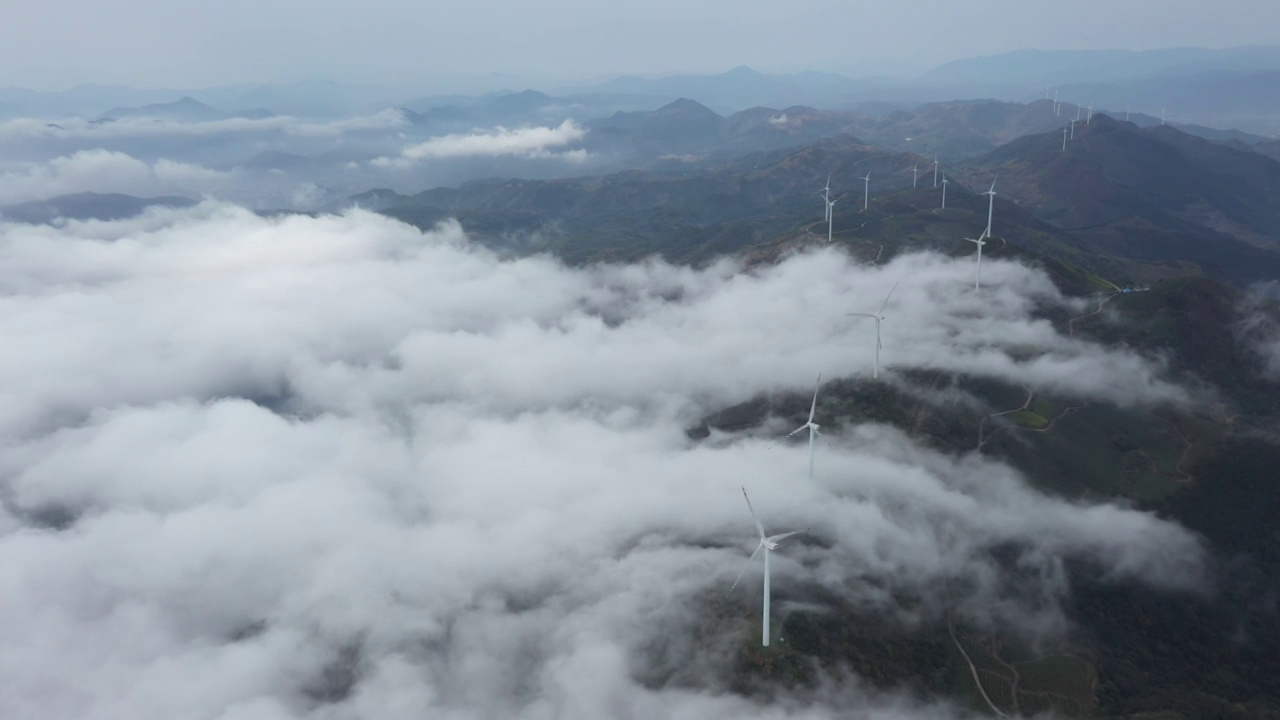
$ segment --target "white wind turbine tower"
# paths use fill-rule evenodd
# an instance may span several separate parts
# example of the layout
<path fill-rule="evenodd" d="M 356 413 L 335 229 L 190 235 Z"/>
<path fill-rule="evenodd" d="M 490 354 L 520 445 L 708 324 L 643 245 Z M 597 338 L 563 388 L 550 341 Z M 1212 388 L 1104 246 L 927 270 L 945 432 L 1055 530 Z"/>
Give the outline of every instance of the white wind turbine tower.
<path fill-rule="evenodd" d="M 988 223 L 984 235 L 987 237 L 991 237 L 993 210 L 996 193 L 994 189 L 996 184 L 997 177 L 993 178 L 993 182 L 989 190 L 981 194 L 989 196 L 989 210 Z"/>
<path fill-rule="evenodd" d="M 875 358 L 873 369 L 873 378 L 878 378 L 879 356 L 882 348 L 881 331 L 881 325 L 885 317 L 883 313 L 889 299 L 897 286 L 896 282 L 887 295 L 876 313 L 847 313 L 848 316 L 869 317 L 875 320 L 876 335 Z"/>
<path fill-rule="evenodd" d="M 1070 121 L 1070 139 L 1074 140 L 1074 134 L 1075 120 Z"/>
<path fill-rule="evenodd" d="M 976 267 L 975 290 L 980 290 L 981 265 L 982 251 L 982 247 L 985 245 L 984 238 L 987 237 L 985 233 L 977 239 L 965 238 L 967 241 L 975 243 L 977 247 L 977 262 Z"/>
<path fill-rule="evenodd" d="M 946 195 L 946 191 L 948 182 L 944 173 L 942 181 L 942 204 L 941 209 L 945 211 Z"/>
<path fill-rule="evenodd" d="M 1161 122 L 1161 126 L 1165 125 L 1165 121 L 1166 111 L 1165 109 L 1162 109 Z"/>
<path fill-rule="evenodd" d="M 1081 106 L 1077 105 L 1077 111 L 1075 119 L 1076 123 L 1077 122 L 1081 119 L 1081 110 L 1082 110 Z"/>
<path fill-rule="evenodd" d="M 830 174 L 829 174 L 826 185 L 820 192 L 824 198 L 824 220 L 830 220 L 831 205 L 830 200 Z"/>
<path fill-rule="evenodd" d="M 829 227 L 828 240 L 829 244 L 832 240 L 833 230 L 833 210 L 835 203 L 839 200 L 832 200 L 827 202 L 827 218 Z"/>
<path fill-rule="evenodd" d="M 865 182 L 864 195 L 864 212 L 869 206 L 869 190 L 870 170 L 867 175 L 863 178 Z"/>
<path fill-rule="evenodd" d="M 1055 89 L 1054 94 L 1053 102 L 1054 112 L 1056 116 L 1060 116 L 1060 105 L 1058 99 L 1058 90 Z"/>
<path fill-rule="evenodd" d="M 1063 134 L 1064 132 L 1062 151 L 1066 151 L 1067 147 L 1068 135 L 1068 128 L 1064 126 Z"/>
<path fill-rule="evenodd" d="M 936 155 L 933 163 L 934 167 L 934 187 L 937 188 L 938 184 L 938 165 L 939 165 L 937 156 Z"/>
<path fill-rule="evenodd" d="M 752 506 L 744 486 L 743 493 L 758 531 L 760 540 L 756 548 L 731 588 L 730 593 L 734 590 L 744 574 L 762 548 L 764 549 L 764 566 L 762 632 L 762 646 L 769 647 L 770 633 L 770 553 L 776 549 L 778 542 L 804 531 L 794 531 L 766 537 L 763 527 Z"/>
<path fill-rule="evenodd" d="M 1130 119 L 1130 106 L 1126 105 L 1126 114 L 1125 119 L 1127 123 Z"/>
<path fill-rule="evenodd" d="M 1086 123 L 1087 125 L 1091 124 L 1091 120 L 1093 113 L 1093 107 L 1094 103 L 1093 100 L 1090 100 L 1090 104 L 1088 109 L 1088 113 Z"/>
<path fill-rule="evenodd" d="M 913 190 L 917 189 L 918 181 L 918 164 L 913 167 Z"/>
<path fill-rule="evenodd" d="M 816 410 L 816 401 L 821 382 L 821 372 L 818 377 L 810 413 L 806 423 L 787 435 L 788 439 L 798 433 L 807 429 L 809 430 L 809 480 L 814 483 L 814 448 L 815 438 L 820 435 L 820 425 L 814 422 Z"/>

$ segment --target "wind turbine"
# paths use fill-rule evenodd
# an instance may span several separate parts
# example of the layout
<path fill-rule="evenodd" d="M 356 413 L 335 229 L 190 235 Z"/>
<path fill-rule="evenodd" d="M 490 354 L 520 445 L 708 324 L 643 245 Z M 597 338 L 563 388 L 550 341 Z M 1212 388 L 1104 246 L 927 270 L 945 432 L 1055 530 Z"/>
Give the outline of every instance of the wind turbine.
<path fill-rule="evenodd" d="M 1165 125 L 1165 121 L 1166 111 L 1165 109 L 1162 109 L 1161 122 L 1161 126 Z"/>
<path fill-rule="evenodd" d="M 945 211 L 946 192 L 948 181 L 944 173 L 942 181 L 942 205 L 941 209 Z"/>
<path fill-rule="evenodd" d="M 918 164 L 913 167 L 913 190 L 917 189 L 918 179 Z"/>
<path fill-rule="evenodd" d="M 987 228 L 983 234 L 987 237 L 991 237 L 991 230 L 994 202 L 994 197 L 996 196 L 995 187 L 997 178 L 993 178 L 993 182 L 989 190 L 981 194 L 989 196 L 989 212 Z"/>
<path fill-rule="evenodd" d="M 1076 121 L 1072 120 L 1070 123 L 1070 139 L 1074 140 L 1074 129 Z"/>
<path fill-rule="evenodd" d="M 828 240 L 829 244 L 832 240 L 833 230 L 833 211 L 834 205 L 839 199 L 827 201 L 827 216 L 829 227 Z"/>
<path fill-rule="evenodd" d="M 1093 101 L 1091 98 L 1086 122 L 1087 125 L 1091 124 L 1091 120 L 1093 113 Z"/>
<path fill-rule="evenodd" d="M 1054 89 L 1054 109 L 1055 115 L 1060 116 L 1060 105 L 1058 101 L 1058 90 Z"/>
<path fill-rule="evenodd" d="M 820 426 L 814 422 L 816 410 L 816 401 L 821 382 L 821 372 L 818 377 L 810 413 L 806 423 L 787 435 L 787 437 L 791 437 L 800 432 L 807 429 L 809 430 L 809 480 L 814 483 L 814 448 L 815 438 L 820 435 Z"/>
<path fill-rule="evenodd" d="M 1064 133 L 1062 151 L 1066 151 L 1067 147 L 1068 133 L 1068 128 L 1064 126 Z"/>
<path fill-rule="evenodd" d="M 975 290 L 980 290 L 982 248 L 986 244 L 983 239 L 988 236 L 985 233 L 977 239 L 965 238 L 967 241 L 975 243 L 977 247 L 977 262 L 976 267 Z"/>
<path fill-rule="evenodd" d="M 936 155 L 933 163 L 934 167 L 934 187 L 937 188 L 938 184 L 938 160 Z"/>
<path fill-rule="evenodd" d="M 1130 119 L 1130 106 L 1126 105 L 1126 114 L 1125 119 L 1127 123 Z"/>
<path fill-rule="evenodd" d="M 870 170 L 867 175 L 863 178 L 865 182 L 864 195 L 864 211 L 868 209 L 869 203 L 869 190 Z"/>
<path fill-rule="evenodd" d="M 824 198 L 824 203 L 825 215 L 824 220 L 829 220 L 831 208 L 830 205 L 830 174 L 829 174 L 826 185 L 821 192 Z"/>
<path fill-rule="evenodd" d="M 768 648 L 770 639 L 770 553 L 777 548 L 777 544 L 784 539 L 804 531 L 794 531 L 766 537 L 763 527 L 752 506 L 744 486 L 743 494 L 758 531 L 760 540 L 755 550 L 730 589 L 731 594 L 762 548 L 764 549 L 763 615 L 762 622 L 762 645 Z"/>
<path fill-rule="evenodd" d="M 1077 111 L 1075 119 L 1076 123 L 1080 120 L 1081 112 L 1082 109 L 1081 106 L 1077 105 Z"/>
<path fill-rule="evenodd" d="M 869 317 L 875 319 L 876 336 L 875 359 L 873 370 L 873 378 L 878 378 L 879 355 L 882 348 L 881 333 L 881 325 L 885 317 L 883 313 L 889 299 L 897 286 L 896 282 L 887 295 L 879 309 L 876 313 L 846 313 L 847 316 Z"/>

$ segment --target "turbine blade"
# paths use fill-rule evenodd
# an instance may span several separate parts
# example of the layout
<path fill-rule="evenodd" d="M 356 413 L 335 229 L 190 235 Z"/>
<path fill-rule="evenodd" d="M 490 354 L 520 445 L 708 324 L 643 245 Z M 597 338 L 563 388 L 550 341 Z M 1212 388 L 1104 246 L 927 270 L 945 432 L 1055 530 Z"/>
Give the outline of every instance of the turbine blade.
<path fill-rule="evenodd" d="M 800 531 L 794 531 L 780 534 L 769 537 L 767 541 L 774 543 L 778 542 L 786 538 L 805 532 L 804 529 Z"/>
<path fill-rule="evenodd" d="M 988 192 L 992 194 L 994 194 L 994 189 L 996 185 L 996 181 L 998 178 L 998 174 L 993 180 L 992 184 Z"/>
<path fill-rule="evenodd" d="M 757 556 L 764 545 L 763 542 L 758 543 L 755 550 L 743 567 L 730 589 L 729 593 L 732 593 L 751 564 Z"/>
<path fill-rule="evenodd" d="M 887 295 L 881 306 L 877 315 L 883 315 L 883 312 L 891 296 L 896 289 L 899 283 L 895 283 Z"/>
<path fill-rule="evenodd" d="M 854 316 L 863 317 L 876 318 L 877 316 L 871 313 L 858 312 L 854 313 L 846 313 L 846 316 Z"/>
<path fill-rule="evenodd" d="M 808 427 L 808 424 L 806 423 L 790 433 L 789 433 L 784 437 L 791 437 Z"/>
<path fill-rule="evenodd" d="M 765 539 L 765 534 L 761 523 L 755 513 L 744 486 L 742 490 L 748 506 L 749 510 L 756 525 L 761 539 Z"/>
<path fill-rule="evenodd" d="M 812 424 L 816 410 L 816 401 L 821 382 L 821 373 L 819 373 L 817 383 L 814 394 L 808 421 Z"/>

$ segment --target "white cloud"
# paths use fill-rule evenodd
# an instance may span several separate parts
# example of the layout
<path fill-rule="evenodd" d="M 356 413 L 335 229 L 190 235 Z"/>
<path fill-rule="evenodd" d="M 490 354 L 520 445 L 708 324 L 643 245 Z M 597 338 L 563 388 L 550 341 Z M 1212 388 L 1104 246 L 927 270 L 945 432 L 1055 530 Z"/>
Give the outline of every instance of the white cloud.
<path fill-rule="evenodd" d="M 426 159 L 486 156 L 511 156 L 531 158 L 557 157 L 574 162 L 581 162 L 589 157 L 583 149 L 554 153 L 553 148 L 561 148 L 582 140 L 588 131 L 571 120 L 566 120 L 558 127 L 533 127 L 510 129 L 500 126 L 490 130 L 436 137 L 404 149 L 398 158 L 379 158 L 371 162 L 378 167 L 404 167 Z"/>
<path fill-rule="evenodd" d="M 151 165 L 121 152 L 98 149 L 78 152 L 72 155 L 55 158 L 46 163 L 22 165 L 0 173 L 0 205 L 81 192 L 115 192 L 134 195 L 189 194 L 199 195 L 217 188 L 229 178 L 227 174 L 195 165 L 162 159 Z"/>
<path fill-rule="evenodd" d="M 303 137 L 338 137 L 350 133 L 397 129 L 409 125 L 403 113 L 396 109 L 387 109 L 375 114 L 326 122 L 307 121 L 288 116 L 277 116 L 266 118 L 231 118 L 213 121 L 187 122 L 149 118 L 126 118 L 105 122 L 98 122 L 76 118 L 59 120 L 55 122 L 26 118 L 0 122 L 0 141 L 19 141 L 36 138 L 108 140 L 122 138 L 180 136 L 193 136 L 277 132 Z"/>
<path fill-rule="evenodd" d="M 780 694 L 770 706 L 726 692 L 722 679 L 755 622 L 730 620 L 703 643 L 685 642 L 750 552 L 753 531 L 737 486 L 747 484 L 769 528 L 813 528 L 775 557 L 776 613 L 817 588 L 835 592 L 891 623 L 897 596 L 919 596 L 926 614 L 939 584 L 964 579 L 958 612 L 973 622 L 1000 621 L 1042 632 L 1058 632 L 1063 559 L 1085 558 L 1106 574 L 1184 588 L 1199 578 L 1199 545 L 1186 531 L 1147 514 L 1114 506 L 1065 503 L 1030 490 L 1014 471 L 987 458 L 943 456 L 886 427 L 862 426 L 831 437 L 820 458 L 821 491 L 804 484 L 804 449 L 750 439 L 691 442 L 682 429 L 701 415 L 762 391 L 808 390 L 814 373 L 868 375 L 868 327 L 851 326 L 841 312 L 877 304 L 890 284 L 902 280 L 885 328 L 885 363 L 957 368 L 1087 395 L 1143 404 L 1181 396 L 1128 353 L 1062 337 L 1032 315 L 1038 306 L 1064 303 L 1042 274 L 1011 263 L 992 263 L 984 297 L 967 297 L 971 265 L 919 254 L 867 269 L 830 250 L 801 256 L 749 275 L 728 261 L 700 271 L 657 263 L 568 269 L 546 257 L 504 261 L 470 244 L 455 224 L 425 233 L 372 214 L 264 219 L 235 208 L 208 203 L 117 223 L 70 223 L 63 227 L 0 226 L 0 332 L 17 351 L 0 355 L 0 479 L 0 629 L 9 663 L 0 705 L 4 717 L 398 718 L 403 717 L 793 717 L 859 709 L 867 717 L 942 717 L 954 712 L 833 675 L 818 691 Z M 1015 547 L 1026 567 L 1039 569 L 1041 604 L 1007 596 L 996 548 Z M 696 668 L 693 685 L 642 683 L 654 652 L 674 667 Z M 1009 350 L 1040 347 L 1034 360 L 1012 360 Z M 342 657 L 352 664 L 350 693 L 342 690 Z M 734 601 L 750 607 L 758 579 Z"/>

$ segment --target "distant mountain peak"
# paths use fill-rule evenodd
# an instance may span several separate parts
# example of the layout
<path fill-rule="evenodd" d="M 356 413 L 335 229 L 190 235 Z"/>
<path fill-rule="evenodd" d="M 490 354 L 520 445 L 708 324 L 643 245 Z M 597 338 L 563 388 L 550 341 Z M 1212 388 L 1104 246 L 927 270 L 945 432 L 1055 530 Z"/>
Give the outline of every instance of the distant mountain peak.
<path fill-rule="evenodd" d="M 705 115 L 713 115 L 720 118 L 719 115 L 709 108 L 695 100 L 683 97 L 659 108 L 654 112 L 663 114 L 676 113 L 695 113 Z"/>

